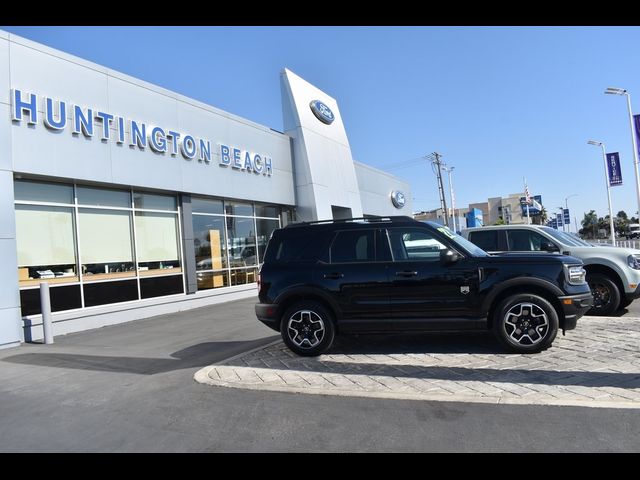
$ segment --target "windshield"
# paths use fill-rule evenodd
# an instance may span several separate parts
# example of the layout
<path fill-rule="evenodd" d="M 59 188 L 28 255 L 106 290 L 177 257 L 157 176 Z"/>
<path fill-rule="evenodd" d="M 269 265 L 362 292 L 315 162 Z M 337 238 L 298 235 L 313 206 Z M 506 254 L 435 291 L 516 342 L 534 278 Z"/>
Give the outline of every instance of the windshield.
<path fill-rule="evenodd" d="M 561 231 L 555 229 L 550 227 L 542 226 L 544 227 L 540 227 L 543 231 L 550 235 L 555 239 L 559 241 L 565 245 L 574 246 L 585 246 L 592 247 L 592 245 L 586 242 L 579 238 Z"/>
<path fill-rule="evenodd" d="M 474 244 L 463 237 L 452 231 L 447 227 L 438 224 L 432 223 L 432 226 L 436 228 L 438 231 L 446 236 L 455 244 L 462 247 L 462 249 L 467 251 L 474 256 L 489 256 L 489 254 Z"/>

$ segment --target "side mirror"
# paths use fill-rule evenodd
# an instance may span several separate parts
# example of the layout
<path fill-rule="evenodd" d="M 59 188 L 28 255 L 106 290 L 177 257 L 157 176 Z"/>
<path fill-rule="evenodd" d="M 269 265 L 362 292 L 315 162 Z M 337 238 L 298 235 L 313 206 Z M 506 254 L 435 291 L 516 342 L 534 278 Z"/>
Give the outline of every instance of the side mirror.
<path fill-rule="evenodd" d="M 440 259 L 441 263 L 446 265 L 455 263 L 460 260 L 461 256 L 458 253 L 451 249 L 445 249 L 440 251 Z"/>
<path fill-rule="evenodd" d="M 561 251 L 559 249 L 554 243 L 550 242 L 542 242 L 541 245 L 541 250 L 544 251 L 551 253 L 557 252 Z"/>

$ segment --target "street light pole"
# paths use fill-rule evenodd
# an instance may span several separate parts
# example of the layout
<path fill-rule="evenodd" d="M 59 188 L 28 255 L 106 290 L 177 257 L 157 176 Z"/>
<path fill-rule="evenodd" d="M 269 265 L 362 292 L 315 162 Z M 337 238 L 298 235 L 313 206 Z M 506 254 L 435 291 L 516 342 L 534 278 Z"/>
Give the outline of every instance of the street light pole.
<path fill-rule="evenodd" d="M 605 182 L 607 190 L 608 204 L 609 210 L 611 237 L 612 246 L 615 246 L 615 234 L 613 216 L 613 210 L 611 204 L 610 188 L 608 178 L 607 166 L 605 145 L 601 142 L 590 140 L 587 143 L 591 145 L 600 146 L 602 150 L 604 165 Z"/>
<path fill-rule="evenodd" d="M 454 194 L 453 190 L 452 181 L 452 174 L 454 167 L 449 167 L 443 166 L 443 169 L 448 173 L 448 177 L 450 190 L 450 197 L 452 213 L 452 224 L 453 230 L 455 233 L 456 229 L 455 206 Z"/>
<path fill-rule="evenodd" d="M 603 93 L 607 94 L 622 95 L 626 96 L 630 125 L 632 141 L 632 147 L 634 163 L 634 167 L 636 186 L 638 209 L 640 212 L 640 179 L 638 169 L 638 156 L 634 125 L 633 116 L 630 97 L 630 93 L 625 89 L 610 87 Z"/>
<path fill-rule="evenodd" d="M 578 196 L 578 194 L 572 194 L 566 197 L 565 198 L 565 207 L 568 211 L 568 198 L 575 197 L 573 196 Z M 569 222 L 568 227 L 567 229 L 570 234 L 570 221 Z M 576 233 L 578 233 L 577 230 L 576 228 Z M 570 219 L 570 217 L 569 215 L 569 221 Z"/>

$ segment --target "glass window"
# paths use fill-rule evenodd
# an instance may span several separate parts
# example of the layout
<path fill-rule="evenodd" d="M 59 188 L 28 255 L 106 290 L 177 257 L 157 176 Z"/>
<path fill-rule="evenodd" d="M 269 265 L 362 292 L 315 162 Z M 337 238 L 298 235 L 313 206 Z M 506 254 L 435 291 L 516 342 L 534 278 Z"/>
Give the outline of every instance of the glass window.
<path fill-rule="evenodd" d="M 197 213 L 224 214 L 223 202 L 220 200 L 207 199 L 196 197 L 192 197 L 191 202 L 192 212 Z"/>
<path fill-rule="evenodd" d="M 175 195 L 169 195 L 153 194 L 138 192 L 134 192 L 134 208 L 141 209 L 176 211 L 177 209 L 177 201 Z"/>
<path fill-rule="evenodd" d="M 486 251 L 495 251 L 499 250 L 498 243 L 498 231 L 494 230 L 488 230 L 486 231 L 474 231 L 469 233 L 469 240 L 482 249 Z"/>
<path fill-rule="evenodd" d="M 16 235 L 18 259 L 18 272 L 20 286 L 36 285 L 44 279 L 51 283 L 58 283 L 69 282 L 78 280 L 76 268 L 76 250 L 74 238 L 74 226 L 73 209 L 64 207 L 23 205 L 16 205 Z"/>
<path fill-rule="evenodd" d="M 254 218 L 241 218 L 227 217 L 227 240 L 229 247 L 229 258 L 231 267 L 235 267 L 257 265 L 256 242 L 254 222 Z"/>
<path fill-rule="evenodd" d="M 172 275 L 168 276 L 147 278 L 142 278 L 140 281 L 141 294 L 142 298 L 149 298 L 184 293 L 183 284 L 183 277 L 180 275 Z"/>
<path fill-rule="evenodd" d="M 133 261 L 131 222 L 131 213 L 127 211 L 122 211 L 95 209 L 87 209 L 81 208 L 79 212 L 79 236 L 82 266 L 81 270 L 84 282 L 86 281 L 135 276 L 135 269 Z"/>
<path fill-rule="evenodd" d="M 21 180 L 14 180 L 14 190 L 15 200 L 20 201 L 29 201 L 73 204 L 74 200 L 73 187 L 70 185 Z"/>
<path fill-rule="evenodd" d="M 300 236 L 294 236 L 290 234 L 285 237 L 275 237 L 269 241 L 267 250 L 265 253 L 266 258 L 271 262 L 318 262 L 316 261 L 328 262 L 328 245 L 330 238 L 327 234 L 320 234 L 310 237 L 308 235 Z"/>
<path fill-rule="evenodd" d="M 50 289 L 50 297 L 51 311 L 55 312 L 82 308 L 80 286 L 80 284 L 75 285 L 53 286 Z M 21 312 L 22 316 L 41 314 L 40 293 L 40 288 L 20 289 Z"/>
<path fill-rule="evenodd" d="M 138 300 L 138 294 L 137 281 L 133 279 L 122 281 L 88 283 L 83 286 L 85 305 L 86 307 L 106 304 L 123 302 L 127 301 Z"/>
<path fill-rule="evenodd" d="M 257 229 L 258 257 L 259 264 L 264 261 L 264 255 L 267 243 L 272 233 L 275 229 L 279 228 L 279 220 L 256 219 Z"/>
<path fill-rule="evenodd" d="M 542 243 L 550 243 L 548 239 L 536 232 L 524 230 L 507 231 L 507 237 L 508 247 L 510 251 L 542 251 L 541 247 Z"/>
<path fill-rule="evenodd" d="M 141 276 L 158 274 L 175 273 L 180 273 L 180 259 L 178 251 L 178 236 L 177 215 L 165 213 L 148 213 L 136 212 L 135 217 L 136 247 L 138 266 Z"/>
<path fill-rule="evenodd" d="M 418 260 L 423 261 L 439 261 L 440 255 L 440 250 L 448 248 L 439 241 L 429 232 L 425 230 L 403 229 L 398 228 L 396 229 L 389 229 L 389 239 L 393 255 L 394 261 Z"/>
<path fill-rule="evenodd" d="M 249 269 L 232 269 L 230 273 L 231 281 L 231 285 L 240 285 L 245 284 L 252 283 L 256 282 L 257 269 L 253 268 Z"/>
<path fill-rule="evenodd" d="M 83 205 L 104 206 L 127 208 L 131 208 L 131 195 L 129 191 L 116 190 L 79 186 L 77 188 L 77 193 L 78 203 Z"/>
<path fill-rule="evenodd" d="M 361 262 L 370 261 L 375 261 L 375 251 L 374 230 L 353 230 L 339 232 L 336 236 L 331 246 L 330 253 L 331 263 Z"/>
<path fill-rule="evenodd" d="M 263 205 L 255 204 L 255 215 L 258 217 L 266 217 L 277 218 L 279 217 L 280 209 L 278 206 L 270 205 Z"/>
<path fill-rule="evenodd" d="M 194 239 L 194 245 L 196 265 L 196 270 L 217 270 L 227 267 L 227 261 L 225 231 L 225 221 L 224 217 L 217 217 L 205 215 L 192 215 Z"/>
<path fill-rule="evenodd" d="M 228 271 L 224 271 L 214 272 L 197 272 L 197 289 L 201 290 L 224 287 L 230 286 L 229 285 Z"/>
<path fill-rule="evenodd" d="M 225 201 L 225 211 L 227 215 L 253 216 L 254 212 L 253 211 L 253 205 L 249 203 L 245 203 Z"/>

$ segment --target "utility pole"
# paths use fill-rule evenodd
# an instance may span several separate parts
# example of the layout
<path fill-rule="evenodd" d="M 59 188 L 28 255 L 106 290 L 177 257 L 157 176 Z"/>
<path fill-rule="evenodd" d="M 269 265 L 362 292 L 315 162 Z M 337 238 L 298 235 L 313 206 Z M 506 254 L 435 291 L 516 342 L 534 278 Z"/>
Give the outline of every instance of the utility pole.
<path fill-rule="evenodd" d="M 448 227 L 449 226 L 447 205 L 446 204 L 446 200 L 441 171 L 442 166 L 446 165 L 441 161 L 442 155 L 437 152 L 434 152 L 424 158 L 426 158 L 431 161 L 433 170 L 437 177 L 440 201 L 441 207 L 443 211 L 443 215 L 444 225 Z"/>
<path fill-rule="evenodd" d="M 445 170 L 448 174 L 449 186 L 450 192 L 451 210 L 451 214 L 452 228 L 455 233 L 456 230 L 456 223 L 455 204 L 455 200 L 453 188 L 452 183 L 452 174 L 455 167 L 449 167 L 443 166 L 443 170 Z"/>

